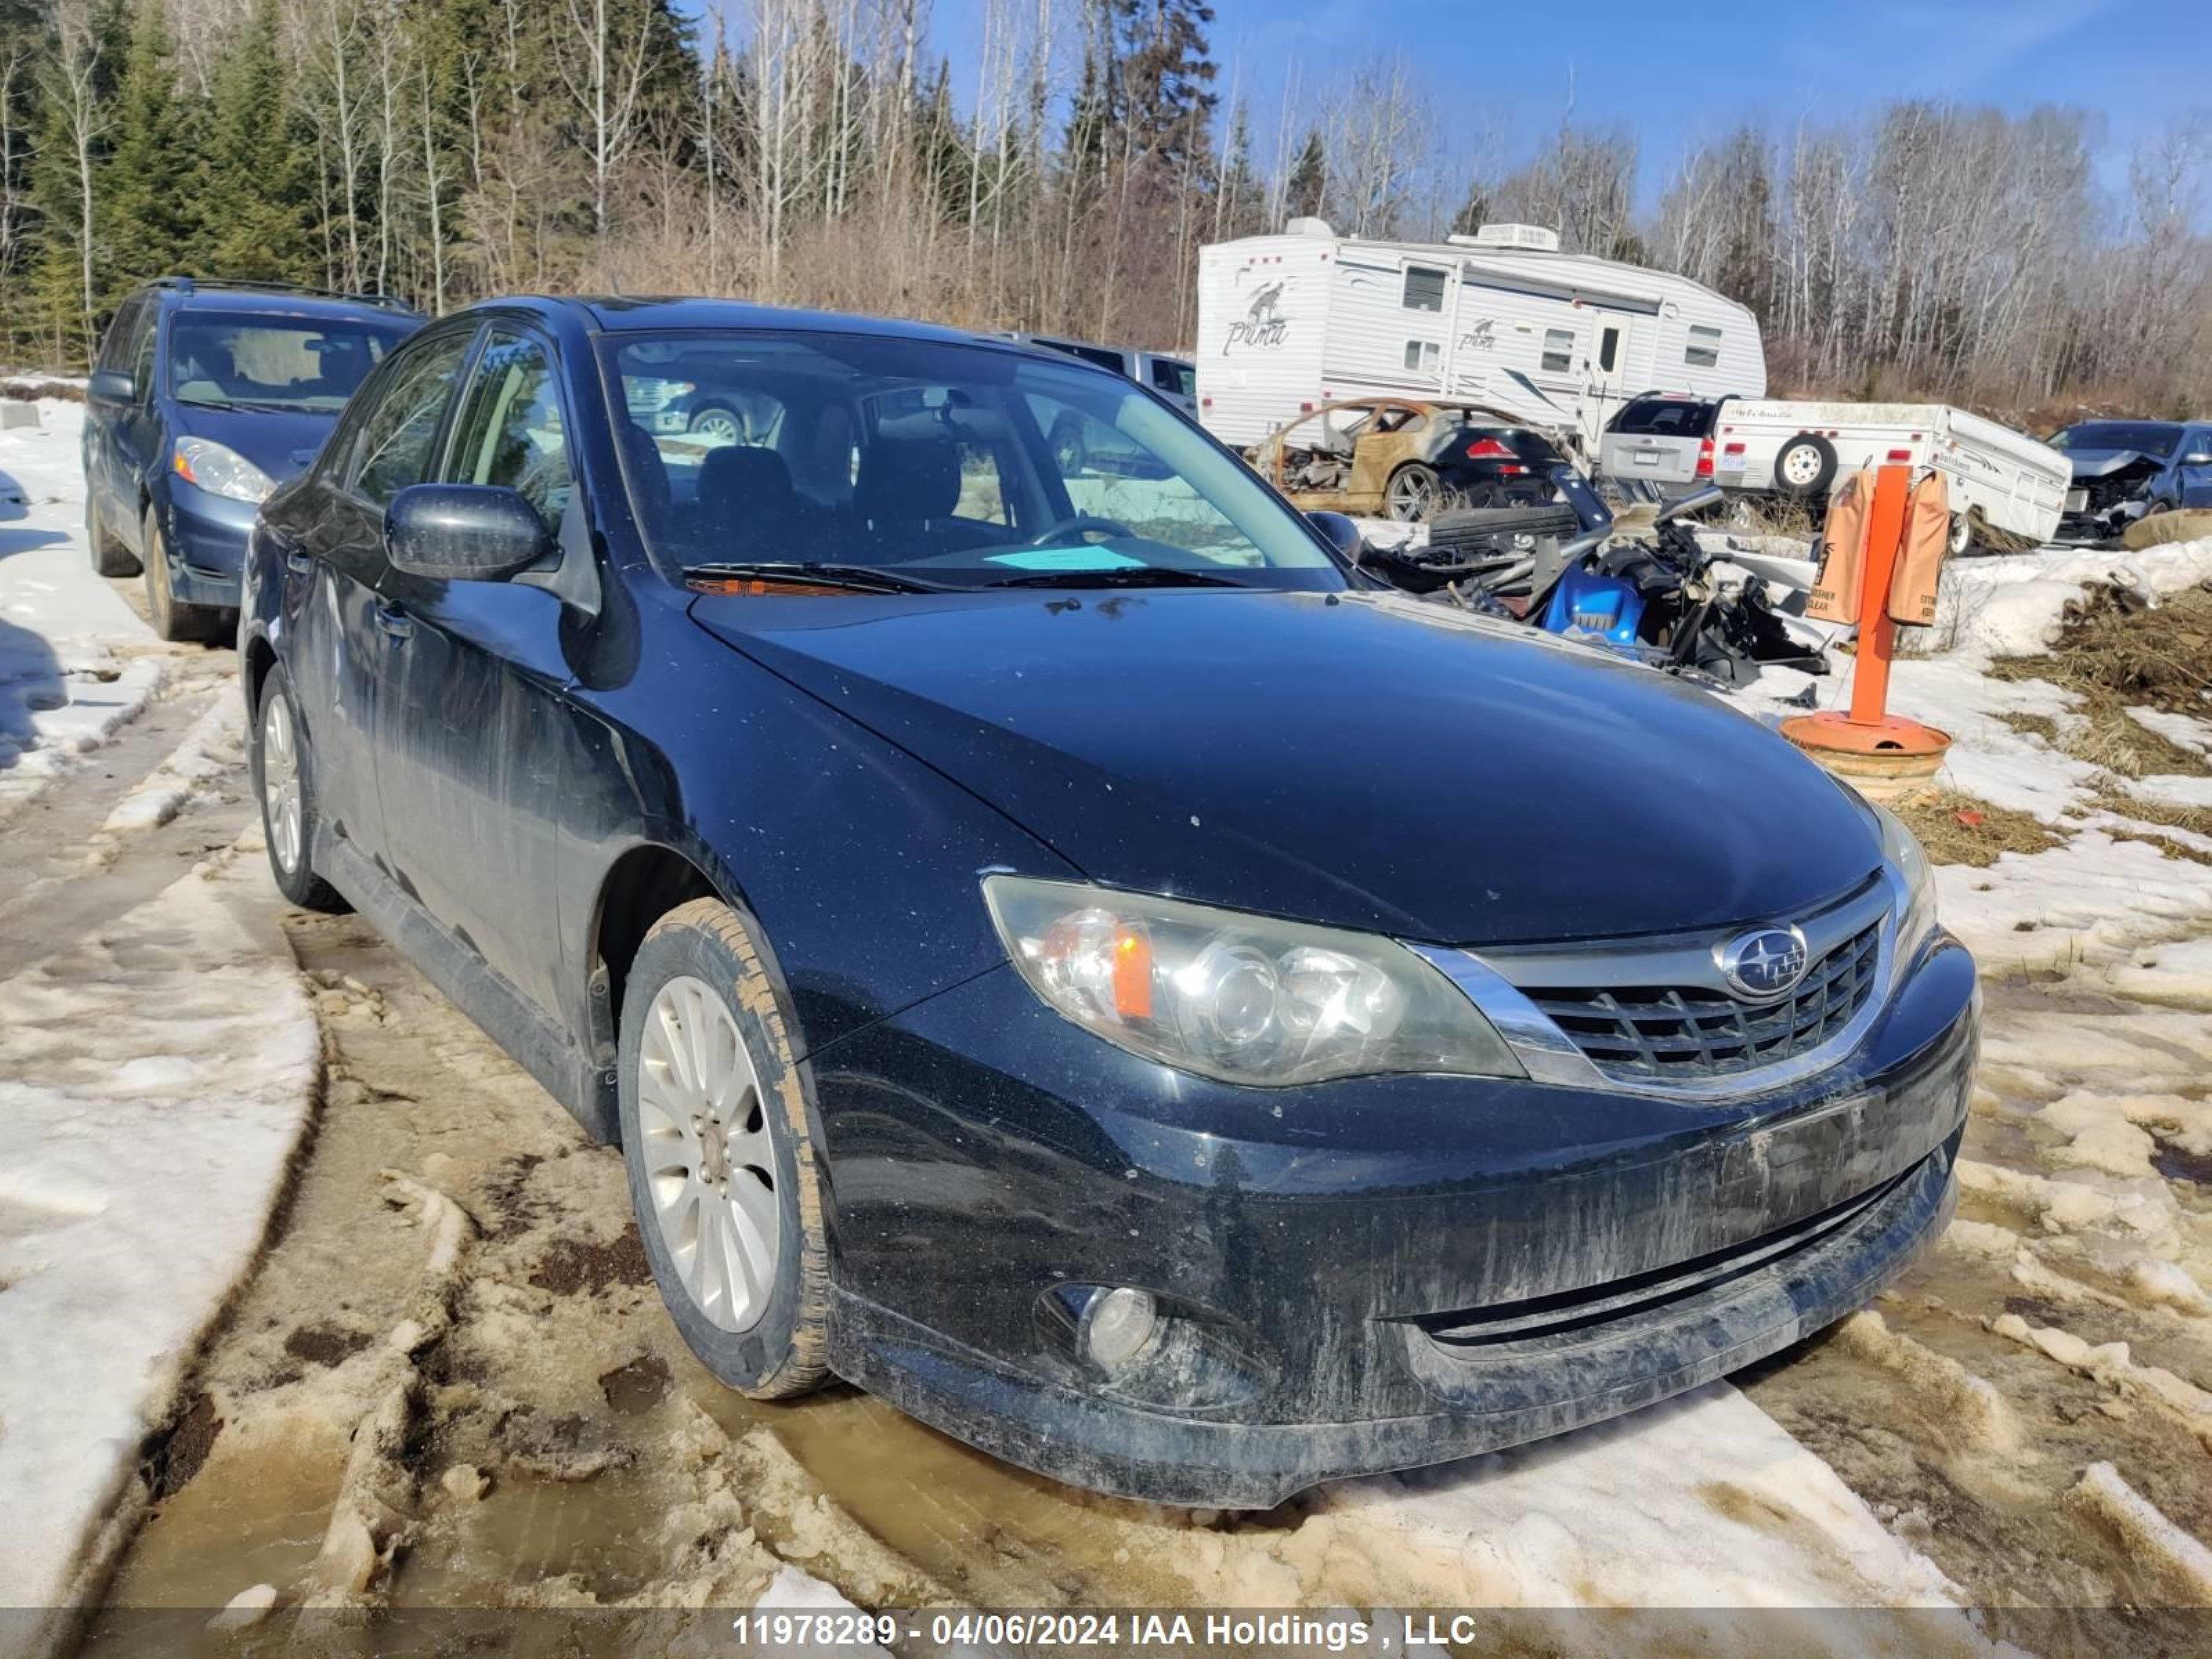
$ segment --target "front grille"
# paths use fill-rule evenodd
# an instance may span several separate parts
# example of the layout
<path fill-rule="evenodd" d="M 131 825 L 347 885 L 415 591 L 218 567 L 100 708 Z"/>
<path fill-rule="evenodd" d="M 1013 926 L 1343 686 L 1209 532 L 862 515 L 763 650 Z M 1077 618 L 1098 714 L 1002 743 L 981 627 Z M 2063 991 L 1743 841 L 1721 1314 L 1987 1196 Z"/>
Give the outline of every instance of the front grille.
<path fill-rule="evenodd" d="M 1791 994 L 1771 1004 L 1751 1004 L 1704 987 L 1520 988 L 1531 1002 L 1559 1027 L 1592 1063 L 1612 1076 L 1640 1079 L 1690 1080 L 1749 1072 L 1813 1050 L 1843 1031 L 1873 994 L 1880 955 L 1881 922 L 1877 920 L 1817 960 Z"/>

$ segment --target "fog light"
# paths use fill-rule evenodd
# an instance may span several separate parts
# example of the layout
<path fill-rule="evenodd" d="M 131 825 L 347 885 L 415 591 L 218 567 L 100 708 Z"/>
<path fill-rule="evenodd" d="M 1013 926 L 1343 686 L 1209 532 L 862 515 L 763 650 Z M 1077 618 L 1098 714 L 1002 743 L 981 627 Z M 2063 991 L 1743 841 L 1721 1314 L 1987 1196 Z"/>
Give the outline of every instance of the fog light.
<path fill-rule="evenodd" d="M 1156 1333 L 1158 1322 L 1156 1300 L 1149 1291 L 1119 1286 L 1094 1294 L 1084 1310 L 1078 1334 L 1082 1351 L 1095 1364 L 1109 1373 L 1122 1370 L 1145 1352 Z"/>

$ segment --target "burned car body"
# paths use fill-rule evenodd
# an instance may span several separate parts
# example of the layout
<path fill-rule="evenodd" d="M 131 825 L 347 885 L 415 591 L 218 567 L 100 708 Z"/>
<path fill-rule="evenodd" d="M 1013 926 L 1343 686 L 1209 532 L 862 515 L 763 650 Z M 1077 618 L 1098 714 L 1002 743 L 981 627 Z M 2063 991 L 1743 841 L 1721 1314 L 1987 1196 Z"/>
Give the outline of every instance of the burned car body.
<path fill-rule="evenodd" d="M 2066 455 L 2073 469 L 2073 484 L 2067 495 L 2058 538 L 2068 541 L 2090 541 L 2118 537 L 2136 519 L 2182 507 L 2212 507 L 2212 423 L 2148 421 L 2093 420 L 2076 423 L 2054 434 L 2048 442 Z"/>
<path fill-rule="evenodd" d="M 1248 460 L 1300 508 L 1419 522 L 1441 507 L 1536 505 L 1553 499 L 1551 471 L 1566 459 L 1547 437 L 1506 412 L 1469 403 L 1376 397 L 1324 404 L 1285 423 L 1246 453 Z"/>

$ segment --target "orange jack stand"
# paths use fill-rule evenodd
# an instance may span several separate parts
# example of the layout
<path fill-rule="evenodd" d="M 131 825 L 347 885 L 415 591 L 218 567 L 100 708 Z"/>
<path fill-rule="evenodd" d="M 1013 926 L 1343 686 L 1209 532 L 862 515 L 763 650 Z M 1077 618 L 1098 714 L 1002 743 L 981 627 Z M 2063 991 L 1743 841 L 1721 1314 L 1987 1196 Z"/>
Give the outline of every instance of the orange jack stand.
<path fill-rule="evenodd" d="M 1887 713 L 1886 702 L 1895 634 L 1888 599 L 1903 538 L 1911 491 L 1910 469 L 1899 464 L 1880 466 L 1868 520 L 1868 543 L 1857 611 L 1859 635 L 1850 714 L 1827 711 L 1784 720 L 1781 732 L 1826 767 L 1871 796 L 1887 798 L 1910 793 L 1936 775 L 1953 739 L 1939 730 Z"/>

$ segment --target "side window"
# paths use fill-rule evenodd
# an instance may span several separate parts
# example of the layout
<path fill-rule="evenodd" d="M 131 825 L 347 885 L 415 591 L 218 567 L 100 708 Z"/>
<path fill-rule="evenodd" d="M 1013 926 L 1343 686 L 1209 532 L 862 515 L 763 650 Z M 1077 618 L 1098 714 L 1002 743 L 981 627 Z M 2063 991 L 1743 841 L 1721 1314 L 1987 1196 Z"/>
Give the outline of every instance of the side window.
<path fill-rule="evenodd" d="M 1170 360 L 1154 358 L 1151 363 L 1151 379 L 1154 388 L 1174 396 L 1190 397 L 1195 395 L 1195 372 L 1189 366 Z"/>
<path fill-rule="evenodd" d="M 1689 327 L 1684 362 L 1690 366 L 1704 368 L 1717 368 L 1723 331 L 1707 325 L 1692 325 Z"/>
<path fill-rule="evenodd" d="M 377 404 L 364 416 L 348 483 L 349 489 L 377 506 L 387 505 L 398 490 L 427 477 L 432 463 L 431 447 L 472 336 L 462 330 L 426 343 L 396 359 L 394 374 L 383 384 Z"/>
<path fill-rule="evenodd" d="M 1433 267 L 1409 265 L 1405 269 L 1401 300 L 1402 308 L 1439 313 L 1443 310 L 1447 271 Z"/>
<path fill-rule="evenodd" d="M 134 329 L 149 304 L 143 297 L 133 297 L 125 302 L 112 319 L 96 359 L 96 367 L 105 371 L 127 368 L 135 339 Z"/>
<path fill-rule="evenodd" d="M 1540 365 L 1545 372 L 1563 373 L 1571 370 L 1574 340 L 1573 331 L 1568 329 L 1549 328 L 1545 331 Z"/>
<path fill-rule="evenodd" d="M 1030 390 L 1022 397 L 1046 442 L 1048 464 L 1074 513 L 1116 519 L 1141 536 L 1151 537 L 1221 564 L 1256 565 L 1266 562 L 1259 549 L 1190 483 L 1133 434 L 1048 392 Z"/>
<path fill-rule="evenodd" d="M 134 334 L 130 344 L 129 370 L 134 379 L 138 401 L 143 404 L 153 398 L 155 372 L 155 349 L 160 330 L 160 307 L 149 302 L 143 307 L 137 320 Z"/>
<path fill-rule="evenodd" d="M 1407 341 L 1405 346 L 1403 361 L 1406 369 L 1419 372 L 1432 372 L 1438 367 L 1440 360 L 1440 347 L 1436 342 Z"/>
<path fill-rule="evenodd" d="M 550 526 L 558 523 L 571 493 L 573 477 L 565 437 L 556 369 L 546 349 L 535 341 L 496 330 L 488 340 L 460 406 L 445 475 L 452 482 L 503 486 L 519 490 Z"/>

